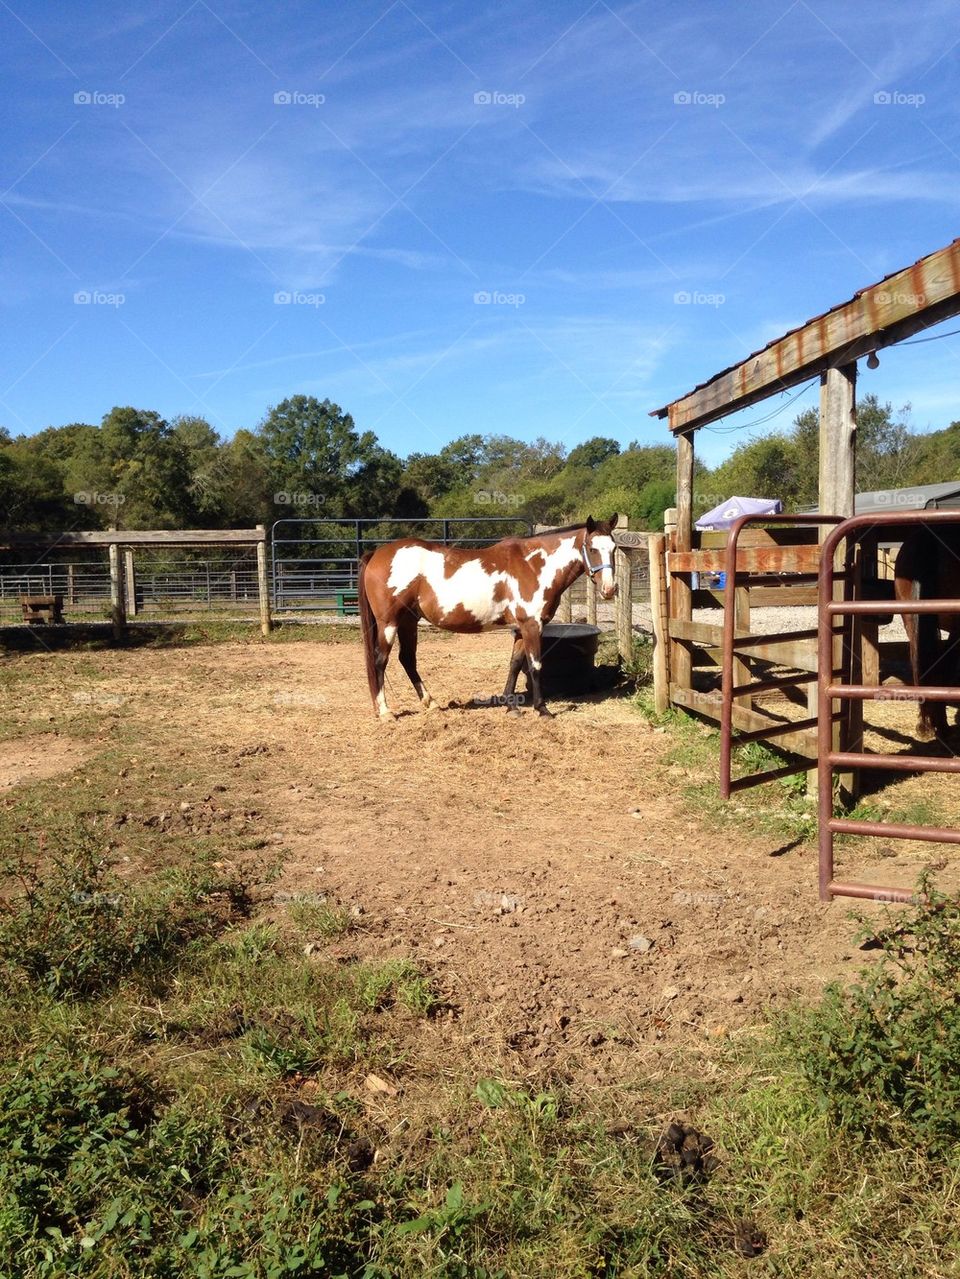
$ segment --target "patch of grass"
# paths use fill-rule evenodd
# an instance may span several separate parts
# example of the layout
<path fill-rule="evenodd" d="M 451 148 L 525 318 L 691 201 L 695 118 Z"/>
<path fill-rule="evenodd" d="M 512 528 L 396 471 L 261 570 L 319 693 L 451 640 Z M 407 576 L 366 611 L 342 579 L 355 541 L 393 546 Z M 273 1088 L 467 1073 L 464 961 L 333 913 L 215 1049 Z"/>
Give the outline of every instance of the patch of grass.
<path fill-rule="evenodd" d="M 131 622 L 123 639 L 115 640 L 109 621 L 94 619 L 51 630 L 45 630 L 42 640 L 26 626 L 0 626 L 0 651 L 30 656 L 51 651 L 97 652 L 118 647 L 168 648 L 233 643 L 258 645 L 297 642 L 360 643 L 360 626 L 338 623 L 315 623 L 276 619 L 269 635 L 265 637 L 260 632 L 259 619 L 239 620 L 224 615 L 181 620 Z"/>
<path fill-rule="evenodd" d="M 859 939 L 880 950 L 879 959 L 846 989 L 833 984 L 815 1010 L 797 1014 L 785 1035 L 794 1048 L 799 1066 L 810 1080 L 824 1109 L 847 1129 L 944 1153 L 960 1144 L 960 1081 L 955 1066 L 960 1054 L 960 903 L 937 892 L 925 876 L 918 885 L 919 905 L 887 922 L 863 927 Z"/>
<path fill-rule="evenodd" d="M 621 669 L 628 683 L 638 690 L 651 687 L 653 679 L 653 646 L 652 637 L 644 635 L 633 638 L 631 655 L 629 659 L 620 658 Z"/>
<path fill-rule="evenodd" d="M 731 1048 L 712 1075 L 678 1069 L 662 1084 L 626 1079 L 608 1093 L 577 1092 L 559 1077 L 535 1085 L 478 1070 L 478 1057 L 459 1045 L 437 1062 L 435 1028 L 426 1028 L 439 1003 L 426 976 L 410 962 L 332 963 L 310 954 L 280 926 L 226 915 L 208 886 L 199 885 L 189 903 L 199 915 L 186 941 L 115 969 L 110 946 L 96 984 L 23 980 L 22 956 L 0 946 L 0 1013 L 6 1042 L 0 1069 L 0 1272 L 28 1279 L 130 1279 L 134 1274 L 169 1279 L 277 1279 L 290 1274 L 375 1279 L 643 1276 L 734 1279 L 746 1264 L 738 1252 L 745 1232 L 768 1243 L 756 1272 L 808 1279 L 919 1279 L 946 1272 L 958 1236 L 960 1164 L 953 1140 L 957 1090 L 949 1077 L 960 961 L 958 910 L 929 909 L 885 937 L 891 962 L 902 966 L 907 937 L 914 967 L 891 986 L 875 975 L 870 991 L 887 990 L 887 1014 L 870 1024 L 874 996 L 858 992 Z M 714 1138 L 720 1166 L 710 1177 L 664 1181 L 653 1152 L 665 1115 L 680 1109 Z M 932 1091 L 911 1093 L 919 1109 L 890 1116 L 888 1082 L 903 1075 L 904 1051 Z M 130 919 L 151 918 L 173 889 L 167 876 L 128 886 Z M 50 953 L 86 952 L 95 939 L 68 910 L 59 941 L 55 912 L 47 930 Z M 49 904 L 73 892 L 61 866 L 52 862 L 35 892 Z M 867 1033 L 869 1051 L 853 1069 L 837 1051 L 840 1035 Z M 33 908 L 25 896 L 10 905 L 5 926 L 16 931 Z M 371 1103 L 370 1074 L 394 1082 Z M 434 1046 L 419 1065 L 417 1044 L 426 1033 Z M 93 883 L 113 887 L 98 862 Z M 77 863 L 89 868 L 90 850 L 81 844 Z"/>
<path fill-rule="evenodd" d="M 169 873 L 157 879 L 149 893 L 135 894 L 114 875 L 92 830 L 81 831 L 71 847 L 51 855 L 41 873 L 39 864 L 10 859 L 2 870 L 7 895 L 0 906 L 0 980 L 18 986 L 24 982 L 55 995 L 88 998 L 109 992 L 130 972 L 164 972 L 191 943 L 222 922 L 223 913 L 239 903 L 242 889 L 221 882 L 209 872 Z"/>
<path fill-rule="evenodd" d="M 317 940 L 330 940 L 346 935 L 357 923 L 348 909 L 324 900 L 302 898 L 292 900 L 287 907 L 287 914 L 298 932 L 304 939 Z"/>

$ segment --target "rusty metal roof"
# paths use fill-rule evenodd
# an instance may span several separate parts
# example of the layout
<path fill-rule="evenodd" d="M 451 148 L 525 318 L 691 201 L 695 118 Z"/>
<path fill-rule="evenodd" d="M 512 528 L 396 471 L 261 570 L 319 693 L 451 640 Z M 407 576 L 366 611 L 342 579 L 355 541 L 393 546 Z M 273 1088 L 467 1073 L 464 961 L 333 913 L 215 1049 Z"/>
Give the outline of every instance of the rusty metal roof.
<path fill-rule="evenodd" d="M 857 291 L 852 297 L 796 327 L 698 385 L 679 398 L 651 412 L 651 416 L 669 417 L 671 430 L 692 429 L 798 384 L 830 364 L 849 362 L 873 349 L 887 346 L 960 311 L 960 237 L 942 249 L 935 251 Z M 899 290 L 888 287 L 895 280 L 903 287 Z"/>

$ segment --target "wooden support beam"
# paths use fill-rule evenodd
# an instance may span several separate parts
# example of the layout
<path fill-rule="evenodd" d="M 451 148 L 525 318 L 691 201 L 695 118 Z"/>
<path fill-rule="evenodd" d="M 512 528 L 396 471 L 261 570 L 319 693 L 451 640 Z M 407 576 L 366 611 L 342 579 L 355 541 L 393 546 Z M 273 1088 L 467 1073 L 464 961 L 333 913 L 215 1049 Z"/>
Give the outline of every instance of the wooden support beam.
<path fill-rule="evenodd" d="M 693 492 L 694 470 L 694 436 L 692 432 L 687 432 L 677 436 L 676 488 L 677 492 L 677 509 L 675 542 L 677 550 L 683 551 L 690 550 L 693 544 Z"/>
<path fill-rule="evenodd" d="M 960 312 L 960 239 L 856 294 L 852 299 L 807 322 L 670 404 L 653 411 L 652 416 L 667 417 L 674 432 L 692 430 L 797 385 L 836 365 L 848 365 L 872 351 L 891 345 Z"/>
<path fill-rule="evenodd" d="M 854 515 L 856 442 L 856 364 L 850 364 L 840 368 L 830 368 L 821 376 L 820 393 L 819 448 L 819 509 L 821 513 L 849 517 Z M 822 526 L 821 539 L 827 536 L 831 530 L 828 526 Z"/>

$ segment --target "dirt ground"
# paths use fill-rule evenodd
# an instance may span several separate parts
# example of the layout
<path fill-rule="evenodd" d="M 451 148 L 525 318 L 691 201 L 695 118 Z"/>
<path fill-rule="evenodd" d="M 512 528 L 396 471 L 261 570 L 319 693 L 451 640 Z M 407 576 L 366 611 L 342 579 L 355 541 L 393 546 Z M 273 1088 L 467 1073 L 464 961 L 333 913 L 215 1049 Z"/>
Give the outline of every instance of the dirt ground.
<path fill-rule="evenodd" d="M 421 673 L 443 709 L 422 713 L 399 665 L 391 662 L 387 687 L 398 721 L 381 725 L 372 714 L 358 644 L 219 645 L 211 648 L 23 658 L 64 670 L 61 690 L 47 698 L 60 737 L 20 738 L 0 748 L 0 785 L 76 767 L 85 749 L 69 737 L 70 714 L 98 713 L 105 741 L 119 718 L 141 724 L 144 753 L 156 732 L 182 742 L 183 753 L 222 763 L 222 791 L 205 803 L 245 814 L 245 830 L 257 829 L 283 861 L 280 877 L 260 889 L 268 914 L 299 898 L 331 900 L 352 909 L 358 926 L 332 944 L 337 957 L 410 955 L 431 972 L 464 1031 L 490 1049 L 520 1055 L 533 1069 L 560 1057 L 600 1073 L 623 1050 L 655 1058 L 684 1045 L 710 1046 L 745 1032 L 766 1011 L 796 994 L 812 995 L 831 977 L 851 975 L 858 959 L 848 905 L 818 903 L 815 848 L 774 836 L 732 834 L 682 795 L 691 771 L 664 759 L 675 742 L 669 731 L 652 727 L 625 695 L 611 695 L 578 704 L 555 699 L 553 721 L 472 704 L 501 688 L 509 644 L 504 636 L 450 637 L 426 633 L 421 639 Z M 941 848 L 919 845 L 866 846 L 842 853 L 858 873 L 907 885 Z M 143 811 L 176 810 L 177 797 L 140 794 Z M 937 776 L 923 784 L 954 788 L 955 779 Z M 884 716 L 913 714 L 902 707 L 883 706 Z"/>

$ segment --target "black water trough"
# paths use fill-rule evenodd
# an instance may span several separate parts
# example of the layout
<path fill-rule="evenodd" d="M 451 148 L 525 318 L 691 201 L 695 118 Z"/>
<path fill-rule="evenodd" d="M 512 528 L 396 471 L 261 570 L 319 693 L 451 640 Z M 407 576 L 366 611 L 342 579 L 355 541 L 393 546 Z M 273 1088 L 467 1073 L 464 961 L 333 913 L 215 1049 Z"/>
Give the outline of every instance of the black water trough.
<path fill-rule="evenodd" d="M 573 694 L 595 691 L 597 683 L 595 665 L 600 629 L 593 625 L 550 622 L 544 628 L 542 634 L 542 685 L 544 694 L 557 693 Z"/>

